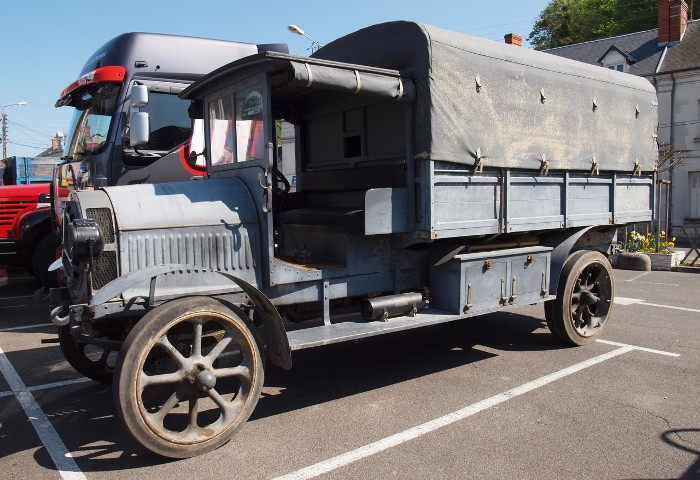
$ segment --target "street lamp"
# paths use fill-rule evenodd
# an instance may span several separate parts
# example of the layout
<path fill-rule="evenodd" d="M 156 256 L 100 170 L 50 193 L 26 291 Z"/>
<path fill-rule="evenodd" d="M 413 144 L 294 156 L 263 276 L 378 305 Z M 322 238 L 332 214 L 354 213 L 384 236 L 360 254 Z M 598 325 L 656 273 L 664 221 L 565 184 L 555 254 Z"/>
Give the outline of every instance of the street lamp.
<path fill-rule="evenodd" d="M 11 104 L 2 106 L 0 106 L 1 120 L 2 128 L 1 126 L 2 132 L 2 147 L 3 145 L 2 154 L 2 159 L 7 157 L 6 149 L 7 141 L 7 134 L 6 121 L 5 108 L 13 106 L 23 106 L 29 103 L 25 101 L 15 103 Z"/>
<path fill-rule="evenodd" d="M 317 41 L 306 35 L 304 31 L 300 28 L 294 24 L 290 24 L 287 28 L 292 33 L 305 37 L 311 41 L 311 52 L 312 54 L 323 46 Z"/>

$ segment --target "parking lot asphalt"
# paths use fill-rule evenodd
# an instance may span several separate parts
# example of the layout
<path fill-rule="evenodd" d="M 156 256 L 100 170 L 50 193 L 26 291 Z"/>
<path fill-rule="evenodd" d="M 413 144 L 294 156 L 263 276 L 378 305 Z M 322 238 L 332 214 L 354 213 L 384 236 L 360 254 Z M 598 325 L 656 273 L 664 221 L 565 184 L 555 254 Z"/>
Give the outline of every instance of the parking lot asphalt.
<path fill-rule="evenodd" d="M 162 459 L 137 446 L 115 419 L 111 388 L 83 378 L 68 365 L 55 342 L 55 328 L 48 323 L 48 305 L 34 293 L 38 285 L 20 272 L 11 272 L 9 284 L 0 290 L 0 478 L 120 479 L 125 478 L 453 478 L 556 479 L 567 478 L 638 479 L 700 478 L 700 276 L 691 273 L 615 271 L 616 300 L 612 319 L 602 340 L 578 349 L 561 346 L 548 331 L 540 304 L 426 328 L 296 352 L 290 372 L 268 367 L 262 397 L 250 420 L 230 443 L 207 455 L 180 461 Z"/>

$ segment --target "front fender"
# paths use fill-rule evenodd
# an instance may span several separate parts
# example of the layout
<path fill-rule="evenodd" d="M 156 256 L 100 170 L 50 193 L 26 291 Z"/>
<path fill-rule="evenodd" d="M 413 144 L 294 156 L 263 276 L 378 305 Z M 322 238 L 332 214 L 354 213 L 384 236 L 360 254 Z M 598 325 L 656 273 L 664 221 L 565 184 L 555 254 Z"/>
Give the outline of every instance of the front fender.
<path fill-rule="evenodd" d="M 105 303 L 119 295 L 130 288 L 164 274 L 179 271 L 206 271 L 218 274 L 230 280 L 251 298 L 262 319 L 268 339 L 270 359 L 275 365 L 285 369 L 291 369 L 291 350 L 281 317 L 278 311 L 267 297 L 255 287 L 236 276 L 223 272 L 200 268 L 189 265 L 159 265 L 137 270 L 124 275 L 108 283 L 94 294 L 90 306 L 97 306 Z"/>
<path fill-rule="evenodd" d="M 17 253 L 21 258 L 29 258 L 40 238 L 44 235 L 52 231 L 51 220 L 51 209 L 48 207 L 45 207 L 27 212 L 20 217 L 19 222 Z"/>

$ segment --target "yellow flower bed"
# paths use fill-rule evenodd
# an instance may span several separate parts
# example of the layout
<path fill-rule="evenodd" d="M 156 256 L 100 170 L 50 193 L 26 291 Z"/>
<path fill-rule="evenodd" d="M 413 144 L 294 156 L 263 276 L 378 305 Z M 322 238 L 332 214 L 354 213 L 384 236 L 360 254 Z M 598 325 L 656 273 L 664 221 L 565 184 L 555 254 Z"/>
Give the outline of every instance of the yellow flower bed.
<path fill-rule="evenodd" d="M 676 239 L 675 237 L 669 240 L 666 236 L 666 232 L 661 232 L 659 236 L 659 243 L 657 251 L 656 238 L 657 237 L 652 234 L 643 235 L 633 230 L 630 234 L 625 246 L 626 251 L 631 252 L 656 253 L 663 253 L 668 254 L 673 252 L 672 247 L 674 247 Z"/>

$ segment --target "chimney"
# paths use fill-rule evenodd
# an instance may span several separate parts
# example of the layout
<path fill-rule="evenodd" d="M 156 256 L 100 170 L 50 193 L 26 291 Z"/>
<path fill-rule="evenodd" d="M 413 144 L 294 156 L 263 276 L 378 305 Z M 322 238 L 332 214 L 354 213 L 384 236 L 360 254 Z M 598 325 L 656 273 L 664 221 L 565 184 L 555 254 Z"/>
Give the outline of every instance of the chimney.
<path fill-rule="evenodd" d="M 63 133 L 59 131 L 56 134 L 52 139 L 52 149 L 63 149 L 64 145 L 65 137 Z"/>
<path fill-rule="evenodd" d="M 513 33 L 509 33 L 504 36 L 505 43 L 507 44 L 511 44 L 517 46 L 522 46 L 522 38 L 520 35 Z"/>
<path fill-rule="evenodd" d="M 660 46 L 680 41 L 685 31 L 688 17 L 688 6 L 685 0 L 658 0 L 658 42 Z"/>

